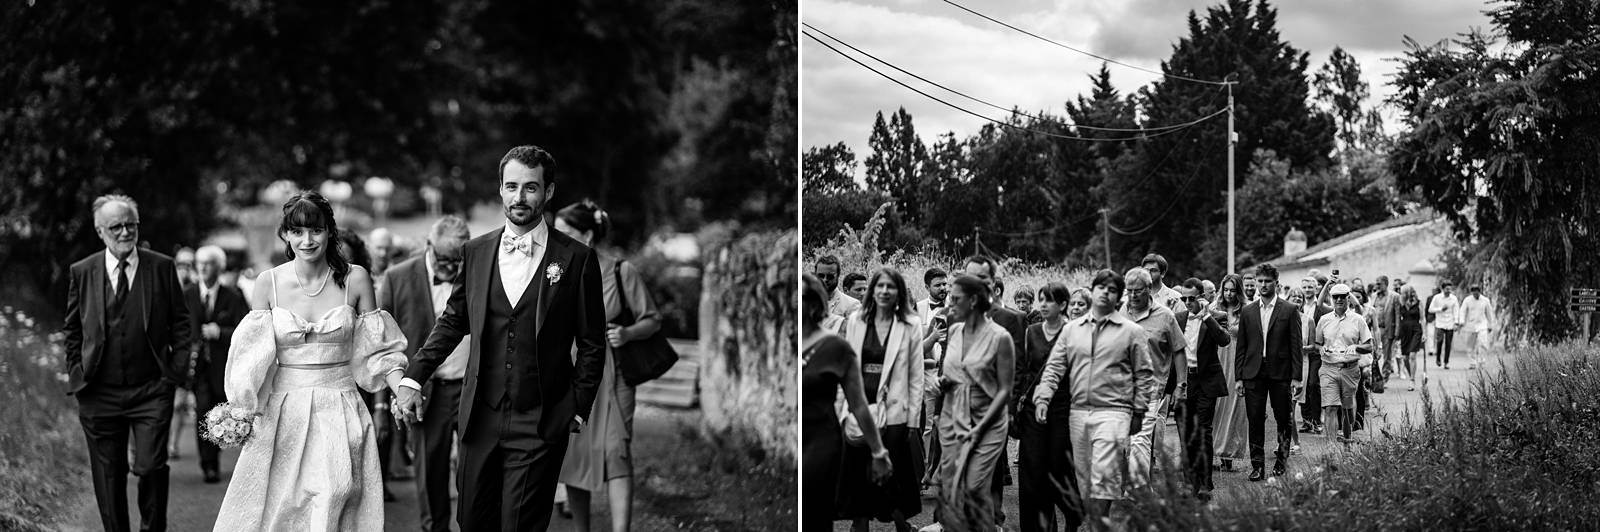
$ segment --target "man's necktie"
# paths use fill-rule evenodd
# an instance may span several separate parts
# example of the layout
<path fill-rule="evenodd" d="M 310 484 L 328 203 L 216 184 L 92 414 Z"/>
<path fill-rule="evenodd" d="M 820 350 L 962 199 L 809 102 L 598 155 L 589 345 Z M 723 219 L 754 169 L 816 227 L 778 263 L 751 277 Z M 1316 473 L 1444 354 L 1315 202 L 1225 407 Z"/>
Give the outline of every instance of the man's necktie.
<path fill-rule="evenodd" d="M 119 259 L 116 269 L 116 275 L 112 305 L 119 313 L 126 297 L 128 286 L 128 281 L 126 275 L 126 271 L 127 263 L 126 259 Z"/>

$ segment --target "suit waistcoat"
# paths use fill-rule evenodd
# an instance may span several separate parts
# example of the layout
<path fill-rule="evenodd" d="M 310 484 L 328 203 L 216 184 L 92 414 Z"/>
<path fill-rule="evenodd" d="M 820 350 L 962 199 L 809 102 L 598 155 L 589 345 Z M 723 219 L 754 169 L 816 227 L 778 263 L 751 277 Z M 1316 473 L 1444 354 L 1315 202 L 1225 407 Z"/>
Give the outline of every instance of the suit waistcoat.
<path fill-rule="evenodd" d="M 146 318 L 143 311 L 143 291 L 138 283 L 131 283 L 121 309 L 113 307 L 114 289 L 108 286 L 104 299 L 105 331 L 106 339 L 97 369 L 90 380 L 97 384 L 122 386 L 144 384 L 157 379 L 162 376 L 145 329 Z"/>
<path fill-rule="evenodd" d="M 540 391 L 538 378 L 536 334 L 532 332 L 535 327 L 537 293 L 541 279 L 536 277 L 515 304 L 509 301 L 496 264 L 491 269 L 489 277 L 488 311 L 485 315 L 483 337 L 480 341 L 481 355 L 478 375 L 480 388 L 477 394 L 486 404 L 497 408 L 502 398 L 508 398 L 513 408 L 520 411 L 529 410 L 540 403 Z"/>

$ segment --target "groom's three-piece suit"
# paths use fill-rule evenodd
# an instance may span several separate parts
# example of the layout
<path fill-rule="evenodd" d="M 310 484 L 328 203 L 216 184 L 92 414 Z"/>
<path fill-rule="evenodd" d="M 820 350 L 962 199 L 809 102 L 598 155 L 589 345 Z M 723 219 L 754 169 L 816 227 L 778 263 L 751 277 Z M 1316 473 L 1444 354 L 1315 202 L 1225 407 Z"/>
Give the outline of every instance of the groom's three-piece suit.
<path fill-rule="evenodd" d="M 471 335 L 471 347 L 456 420 L 462 434 L 458 480 L 460 494 L 458 520 L 463 530 L 544 530 L 548 527 L 558 475 L 571 432 L 577 429 L 576 415 L 589 416 L 605 364 L 605 322 L 598 257 L 593 250 L 544 224 L 516 239 L 504 228 L 473 239 L 464 246 L 461 283 L 454 288 L 427 341 L 412 358 L 405 377 L 414 383 L 425 383 L 465 336 Z"/>
<path fill-rule="evenodd" d="M 91 474 L 103 527 L 109 531 L 130 531 L 126 477 L 130 471 L 138 477 L 138 504 L 142 530 L 165 531 L 169 472 L 168 445 L 176 385 L 186 377 L 191 338 L 189 315 L 171 257 L 137 247 L 124 262 L 103 251 L 89 256 L 70 266 L 67 312 L 63 327 L 69 394 L 77 396 L 80 420 L 89 446 Z M 129 458 L 130 431 L 133 447 L 131 468 Z"/>

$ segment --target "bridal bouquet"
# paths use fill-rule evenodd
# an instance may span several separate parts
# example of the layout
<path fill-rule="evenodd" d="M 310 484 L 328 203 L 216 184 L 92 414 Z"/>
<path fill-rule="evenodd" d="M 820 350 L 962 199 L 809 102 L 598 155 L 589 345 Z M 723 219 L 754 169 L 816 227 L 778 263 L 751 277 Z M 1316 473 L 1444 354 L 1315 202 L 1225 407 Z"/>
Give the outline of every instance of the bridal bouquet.
<path fill-rule="evenodd" d="M 261 415 L 229 403 L 225 402 L 219 404 L 207 413 L 202 421 L 202 437 L 222 448 L 234 448 L 242 446 L 252 436 L 254 418 Z"/>

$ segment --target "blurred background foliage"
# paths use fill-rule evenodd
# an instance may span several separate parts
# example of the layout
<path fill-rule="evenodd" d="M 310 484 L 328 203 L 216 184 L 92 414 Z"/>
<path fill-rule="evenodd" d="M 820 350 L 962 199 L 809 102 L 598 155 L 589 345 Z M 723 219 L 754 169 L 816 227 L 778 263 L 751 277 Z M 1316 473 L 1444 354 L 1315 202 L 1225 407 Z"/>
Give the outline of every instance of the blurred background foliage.
<path fill-rule="evenodd" d="M 425 213 L 417 191 L 426 184 L 442 191 L 442 212 L 468 212 L 474 203 L 494 200 L 498 160 L 511 145 L 536 144 L 557 155 L 559 188 L 553 208 L 590 196 L 612 213 L 617 229 L 611 243 L 630 250 L 660 231 L 692 233 L 715 221 L 753 230 L 792 226 L 795 209 L 795 2 L 564 0 L 534 3 L 499 0 L 198 1 L 105 2 L 35 0 L 0 5 L 0 88 L 0 272 L 0 296 L 46 320 L 57 318 L 67 265 L 100 247 L 87 207 L 97 195 L 126 192 L 141 203 L 142 238 L 165 254 L 238 221 L 238 212 L 256 206 L 270 182 L 288 180 L 305 189 L 329 179 L 358 183 L 370 176 L 388 176 L 396 185 L 389 212 L 396 217 Z M 370 209 L 358 192 L 346 206 Z"/>

